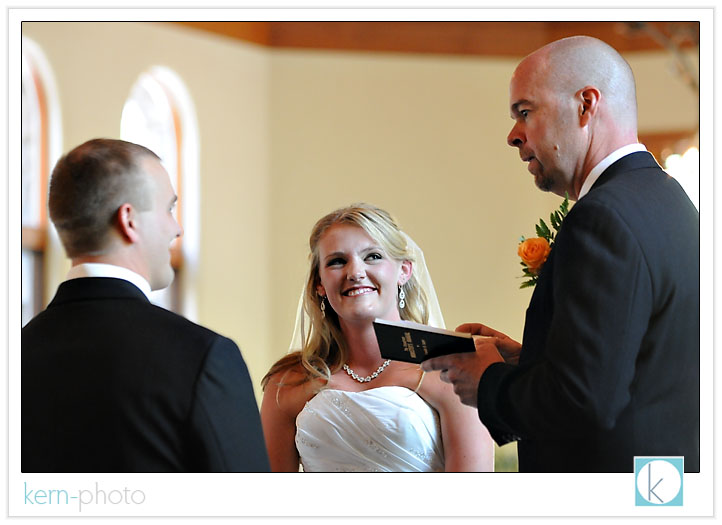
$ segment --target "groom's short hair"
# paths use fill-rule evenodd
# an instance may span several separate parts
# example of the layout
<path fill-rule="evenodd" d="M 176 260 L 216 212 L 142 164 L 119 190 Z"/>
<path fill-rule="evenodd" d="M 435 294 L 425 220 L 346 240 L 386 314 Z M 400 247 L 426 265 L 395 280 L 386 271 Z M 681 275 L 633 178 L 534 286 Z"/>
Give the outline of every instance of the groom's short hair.
<path fill-rule="evenodd" d="M 102 254 L 107 248 L 111 238 L 109 234 L 116 219 L 116 211 L 126 202 L 141 210 L 150 210 L 152 203 L 148 182 L 141 165 L 141 160 L 148 157 L 160 160 L 150 149 L 130 142 L 113 139 L 98 138 L 87 141 L 64 155 L 56 164 L 50 180 L 48 204 L 50 217 L 57 230 L 68 257 Z"/>

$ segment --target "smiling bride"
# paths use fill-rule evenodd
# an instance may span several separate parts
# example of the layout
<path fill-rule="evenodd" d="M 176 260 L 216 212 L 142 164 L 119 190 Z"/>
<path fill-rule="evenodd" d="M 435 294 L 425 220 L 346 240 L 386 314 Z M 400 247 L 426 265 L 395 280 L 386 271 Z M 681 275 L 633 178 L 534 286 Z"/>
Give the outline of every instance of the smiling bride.
<path fill-rule="evenodd" d="M 430 325 L 441 316 L 421 252 L 387 212 L 367 204 L 356 204 L 330 213 L 316 223 L 310 236 L 311 264 L 297 324 L 296 349 L 274 364 L 264 378 L 261 417 L 272 470 L 312 472 L 392 472 L 493 471 L 493 442 L 474 409 L 461 404 L 450 385 L 440 381 L 438 374 L 426 376 L 418 365 L 382 359 L 372 324 L 374 319 L 407 320 Z M 305 320 L 311 325 L 304 334 Z"/>

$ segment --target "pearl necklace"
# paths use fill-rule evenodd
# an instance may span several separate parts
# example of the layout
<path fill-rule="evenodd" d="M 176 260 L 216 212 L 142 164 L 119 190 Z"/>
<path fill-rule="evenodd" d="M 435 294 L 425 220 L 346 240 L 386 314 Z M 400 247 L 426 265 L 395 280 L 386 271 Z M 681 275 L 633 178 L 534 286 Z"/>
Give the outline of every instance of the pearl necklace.
<path fill-rule="evenodd" d="M 355 380 L 361 383 L 368 382 L 376 378 L 379 374 L 383 372 L 386 367 L 390 364 L 391 360 L 386 360 L 378 369 L 369 376 L 364 378 L 359 376 L 346 364 L 343 365 L 343 368 L 349 376 L 351 376 Z"/>

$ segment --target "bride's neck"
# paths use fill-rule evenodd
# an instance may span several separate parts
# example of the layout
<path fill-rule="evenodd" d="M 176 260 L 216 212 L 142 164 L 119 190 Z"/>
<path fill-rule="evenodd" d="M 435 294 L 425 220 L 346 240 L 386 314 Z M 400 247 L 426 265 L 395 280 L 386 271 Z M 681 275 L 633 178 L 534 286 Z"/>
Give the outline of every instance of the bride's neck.
<path fill-rule="evenodd" d="M 372 323 L 360 325 L 344 325 L 342 328 L 349 352 L 347 363 L 349 366 L 354 365 L 363 367 L 376 368 L 381 360 L 380 352 L 378 343 Z"/>

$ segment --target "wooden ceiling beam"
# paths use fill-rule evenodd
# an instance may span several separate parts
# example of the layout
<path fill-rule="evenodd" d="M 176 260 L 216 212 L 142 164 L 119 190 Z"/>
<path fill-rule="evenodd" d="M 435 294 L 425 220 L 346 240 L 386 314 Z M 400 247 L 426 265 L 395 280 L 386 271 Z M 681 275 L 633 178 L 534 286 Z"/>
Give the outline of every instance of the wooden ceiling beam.
<path fill-rule="evenodd" d="M 659 38 L 669 38 L 681 47 L 691 47 L 699 44 L 699 22 L 646 22 L 648 30 L 643 27 L 645 23 L 565 21 L 509 22 L 457 21 L 361 22 L 357 21 L 309 22 L 277 22 L 187 21 L 172 23 L 270 47 L 382 52 L 508 56 L 521 57 L 549 42 L 563 37 L 584 34 L 602 39 L 621 52 L 659 50 L 665 46 Z"/>
<path fill-rule="evenodd" d="M 186 27 L 240 40 L 267 46 L 271 46 L 270 33 L 270 22 L 260 22 L 208 21 L 180 21 L 178 22 L 161 22 L 163 23 L 179 25 Z"/>

